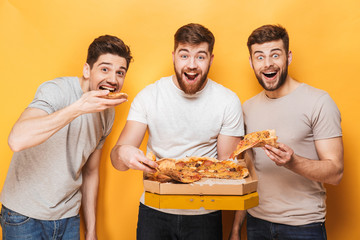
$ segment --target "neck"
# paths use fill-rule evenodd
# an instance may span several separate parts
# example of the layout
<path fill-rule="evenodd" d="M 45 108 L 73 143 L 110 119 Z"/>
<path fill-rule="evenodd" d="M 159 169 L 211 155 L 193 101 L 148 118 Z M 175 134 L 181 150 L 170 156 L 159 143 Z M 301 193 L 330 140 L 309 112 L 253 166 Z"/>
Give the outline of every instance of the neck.
<path fill-rule="evenodd" d="M 88 79 L 85 79 L 83 75 L 82 77 L 78 77 L 81 88 L 84 93 L 89 91 L 90 89 L 90 87 Z"/>
<path fill-rule="evenodd" d="M 281 87 L 274 91 L 266 91 L 265 89 L 266 96 L 272 99 L 280 98 L 287 95 L 296 89 L 300 84 L 301 83 L 293 79 L 288 75 L 285 82 Z"/>

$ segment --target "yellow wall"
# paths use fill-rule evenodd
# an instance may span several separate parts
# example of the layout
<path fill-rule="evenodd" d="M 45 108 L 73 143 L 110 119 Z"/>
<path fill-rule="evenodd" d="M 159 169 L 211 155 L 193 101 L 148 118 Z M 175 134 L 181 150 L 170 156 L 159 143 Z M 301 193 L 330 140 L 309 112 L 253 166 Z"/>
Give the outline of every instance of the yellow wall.
<path fill-rule="evenodd" d="M 340 1 L 322 0 L 318 1 L 302 0 L 294 1 L 268 0 L 226 0 L 222 1 L 206 0 L 170 0 L 166 1 L 144 0 L 82 0 L 74 1 L 54 0 L 10 1 L 0 0 L 0 69 L 1 87 L 0 102 L 1 106 L 0 131 L 0 189 L 3 184 L 12 154 L 7 144 L 7 138 L 12 126 L 20 114 L 32 99 L 39 84 L 59 76 L 80 76 L 85 59 L 87 47 L 94 38 L 103 34 L 117 35 L 130 45 L 135 59 L 130 67 L 123 90 L 129 94 L 130 102 L 118 107 L 114 128 L 105 145 L 101 167 L 101 180 L 98 215 L 98 230 L 100 239 L 135 239 L 138 200 L 143 190 L 141 173 L 136 171 L 118 172 L 111 166 L 109 154 L 124 124 L 131 100 L 142 88 L 163 76 L 172 74 L 172 59 L 173 35 L 179 27 L 190 22 L 202 23 L 216 35 L 215 58 L 210 73 L 211 78 L 235 91 L 243 102 L 261 90 L 248 63 L 248 54 L 246 46 L 247 37 L 255 27 L 269 23 L 280 23 L 286 27 L 290 35 L 290 46 L 294 57 L 289 72 L 294 78 L 325 90 L 332 96 L 342 113 L 345 150 L 345 174 L 340 186 L 328 186 L 328 203 L 327 226 L 329 240 L 346 239 L 360 239 L 360 231 L 357 225 L 360 214 L 359 200 L 360 166 L 357 150 L 359 146 L 358 136 L 360 132 L 359 121 L 360 83 L 359 79 L 360 33 L 360 2 L 356 0 Z M 228 220 L 224 229 L 229 229 Z"/>

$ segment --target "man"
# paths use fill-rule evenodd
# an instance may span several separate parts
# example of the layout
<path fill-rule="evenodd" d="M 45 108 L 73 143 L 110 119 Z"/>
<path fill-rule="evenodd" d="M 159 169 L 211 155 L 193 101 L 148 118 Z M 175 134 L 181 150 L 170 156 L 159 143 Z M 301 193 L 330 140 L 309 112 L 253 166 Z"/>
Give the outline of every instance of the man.
<path fill-rule="evenodd" d="M 288 73 L 288 67 L 292 59 L 292 54 L 289 50 L 289 38 L 287 32 L 283 27 L 275 25 L 266 25 L 257 29 L 249 36 L 247 45 L 250 53 L 250 63 L 260 84 L 265 90 L 243 104 L 244 117 L 247 133 L 267 129 L 275 129 L 278 136 L 279 147 L 275 148 L 267 145 L 262 149 L 257 148 L 253 149 L 255 170 L 259 178 L 258 191 L 260 199 L 258 206 L 248 210 L 247 219 L 247 235 L 249 239 L 326 239 L 325 220 L 326 208 L 324 183 L 338 185 L 343 175 L 343 149 L 340 113 L 335 103 L 326 92 L 294 80 Z M 233 239 L 239 238 L 240 224 L 245 216 L 245 211 L 237 211 L 233 227 Z"/>
<path fill-rule="evenodd" d="M 148 86 L 137 95 L 132 104 L 126 124 L 116 144 L 111 153 L 111 160 L 116 169 L 124 171 L 130 168 L 152 173 L 158 165 L 145 157 L 139 148 L 147 129 L 149 134 L 147 145 L 147 152 L 151 151 L 158 157 L 180 158 L 188 156 L 206 156 L 227 159 L 235 148 L 244 131 L 241 104 L 237 95 L 228 89 L 207 78 L 208 73 L 214 57 L 212 53 L 215 39 L 212 33 L 202 25 L 196 24 L 188 24 L 177 30 L 174 37 L 175 43 L 173 57 L 175 75 L 163 78 Z M 137 239 L 222 239 L 221 211 L 208 211 L 204 209 L 189 210 L 169 209 L 157 209 L 145 206 L 143 196 L 139 208 L 139 214 L 137 230 Z"/>
<path fill-rule="evenodd" d="M 3 205 L 1 222 L 4 239 L 80 239 L 79 210 L 82 201 L 86 232 L 86 239 L 96 239 L 96 207 L 99 179 L 99 166 L 103 143 L 111 130 L 115 114 L 114 107 L 127 100 L 121 99 L 107 99 L 103 97 L 111 91 L 118 92 L 122 88 L 131 57 L 130 49 L 123 41 L 113 36 L 105 35 L 97 38 L 89 45 L 87 60 L 84 66 L 82 77 L 62 77 L 44 83 L 39 87 L 34 99 L 15 124 L 9 136 L 8 143 L 14 153 L 0 199 Z"/>

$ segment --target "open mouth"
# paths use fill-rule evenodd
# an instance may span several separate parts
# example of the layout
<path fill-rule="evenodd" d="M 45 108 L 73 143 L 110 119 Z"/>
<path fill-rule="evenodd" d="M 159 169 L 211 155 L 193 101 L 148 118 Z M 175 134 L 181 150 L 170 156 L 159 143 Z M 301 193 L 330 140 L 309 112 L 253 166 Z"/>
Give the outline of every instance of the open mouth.
<path fill-rule="evenodd" d="M 199 74 L 200 73 L 190 73 L 192 72 L 187 73 L 185 72 L 184 74 L 189 81 L 194 81 L 197 77 Z"/>
<path fill-rule="evenodd" d="M 273 71 L 275 72 L 270 72 L 264 73 L 265 72 L 261 73 L 267 78 L 272 78 L 276 76 L 277 72 L 278 71 Z"/>
<path fill-rule="evenodd" d="M 111 92 L 115 92 L 116 90 L 116 88 L 114 87 L 104 86 L 100 86 L 99 89 L 104 90 L 109 90 Z"/>

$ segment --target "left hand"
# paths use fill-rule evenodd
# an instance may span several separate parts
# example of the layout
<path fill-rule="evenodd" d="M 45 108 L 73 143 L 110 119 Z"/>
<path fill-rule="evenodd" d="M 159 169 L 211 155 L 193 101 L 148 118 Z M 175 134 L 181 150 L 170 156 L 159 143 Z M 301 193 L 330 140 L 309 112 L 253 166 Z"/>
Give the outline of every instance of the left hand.
<path fill-rule="evenodd" d="M 280 166 L 284 166 L 293 160 L 294 155 L 294 151 L 288 146 L 282 143 L 279 143 L 277 148 L 274 147 L 269 145 L 265 145 L 263 148 L 267 156 L 273 161 L 274 161 L 276 165 Z"/>

